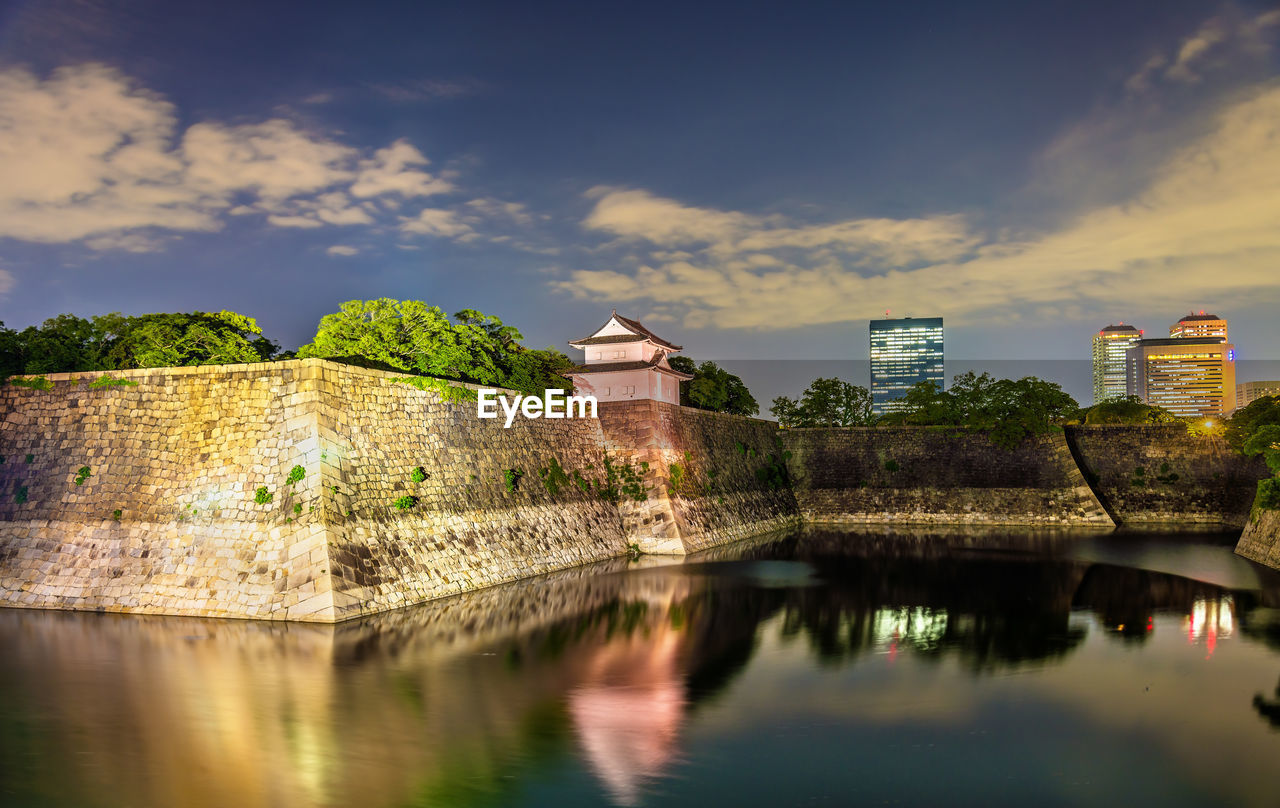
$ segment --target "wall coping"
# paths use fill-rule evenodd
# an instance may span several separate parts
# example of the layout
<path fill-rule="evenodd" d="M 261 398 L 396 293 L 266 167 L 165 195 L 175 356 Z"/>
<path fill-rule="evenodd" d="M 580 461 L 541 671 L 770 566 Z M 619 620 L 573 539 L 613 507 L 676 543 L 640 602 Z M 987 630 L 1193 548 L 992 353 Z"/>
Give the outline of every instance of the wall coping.
<path fill-rule="evenodd" d="M 42 376 L 52 382 L 91 382 L 105 375 L 115 378 L 140 379 L 155 376 L 171 377 L 182 376 L 211 376 L 242 372 L 257 372 L 260 376 L 273 375 L 279 371 L 309 368 L 325 368 L 367 377 L 388 379 L 401 378 L 439 378 L 419 376 L 411 373 L 367 368 L 323 358 L 303 358 L 266 362 L 213 365 L 179 366 L 51 373 L 28 373 L 12 374 L 11 378 L 33 378 Z M 495 387 L 446 379 L 438 379 L 452 386 L 474 390 L 490 388 L 506 393 L 518 392 L 507 388 Z"/>

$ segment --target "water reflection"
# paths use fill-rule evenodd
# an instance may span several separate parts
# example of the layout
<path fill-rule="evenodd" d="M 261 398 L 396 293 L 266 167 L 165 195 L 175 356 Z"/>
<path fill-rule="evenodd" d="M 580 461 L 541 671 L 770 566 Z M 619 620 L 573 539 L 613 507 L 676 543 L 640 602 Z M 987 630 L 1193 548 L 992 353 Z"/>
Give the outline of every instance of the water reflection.
<path fill-rule="evenodd" d="M 6 804 L 141 806 L 505 805 L 539 801 L 637 804 L 696 777 L 688 769 L 703 753 L 694 729 L 750 670 L 867 671 L 887 683 L 904 662 L 942 676 L 994 681 L 991 676 L 1061 665 L 1088 644 L 1094 625 L 1103 644 L 1142 653 L 1181 620 L 1178 638 L 1209 658 L 1234 635 L 1280 649 L 1275 592 L 1233 590 L 1183 577 L 1071 557 L 1072 535 L 1045 533 L 900 532 L 872 535 L 812 530 L 715 551 L 676 565 L 639 570 L 617 561 L 488 590 L 336 627 L 0 610 L 0 693 L 0 791 Z M 1275 724 L 1280 712 L 1280 688 L 1274 700 L 1255 695 L 1252 712 Z M 769 691 L 781 709 L 805 701 L 804 691 Z M 882 685 L 835 684 L 851 698 Z M 752 718 L 739 710 L 733 718 L 749 736 Z"/>

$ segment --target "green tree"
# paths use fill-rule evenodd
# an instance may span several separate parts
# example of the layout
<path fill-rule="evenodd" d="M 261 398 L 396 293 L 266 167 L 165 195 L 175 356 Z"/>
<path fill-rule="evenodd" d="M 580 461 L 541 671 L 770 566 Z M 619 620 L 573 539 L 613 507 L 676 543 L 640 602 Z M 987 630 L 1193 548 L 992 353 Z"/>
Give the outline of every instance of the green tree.
<path fill-rule="evenodd" d="M 1257 431 L 1268 425 L 1280 425 L 1280 397 L 1261 397 L 1253 401 L 1242 409 L 1238 409 L 1225 423 L 1224 436 L 1230 446 L 1238 451 L 1242 451 L 1245 444 Z"/>
<path fill-rule="evenodd" d="M 0 381 L 12 375 L 24 373 L 25 367 L 25 358 L 23 348 L 23 343 L 18 332 L 12 329 L 7 328 L 0 321 Z"/>
<path fill-rule="evenodd" d="M 1274 474 L 1280 475 L 1280 425 L 1268 424 L 1258 429 L 1243 445 L 1243 452 L 1247 455 L 1262 455 L 1265 461 Z"/>
<path fill-rule="evenodd" d="M 853 385 L 837 378 L 818 378 L 807 387 L 799 401 L 783 396 L 775 398 L 770 411 L 783 427 L 809 427 L 864 426 L 873 423 L 870 392 L 865 388 Z"/>
<path fill-rule="evenodd" d="M 96 370 L 102 369 L 98 356 L 100 350 L 101 334 L 92 321 L 69 314 L 61 314 L 47 320 L 39 327 L 28 327 L 17 335 L 24 364 L 21 372 L 38 374 L 60 372 Z"/>
<path fill-rule="evenodd" d="M 430 377 L 507 387 L 529 394 L 540 394 L 548 387 L 568 388 L 571 383 L 558 374 L 573 366 L 568 358 L 553 348 L 535 352 L 520 345 L 521 333 L 513 327 L 504 325 L 501 320 L 469 308 L 454 314 L 455 324 L 440 308 L 419 301 L 382 298 L 368 301 L 356 300 L 342 303 L 339 311 L 322 317 L 314 340 L 298 350 L 298 357 L 336 358 Z"/>
<path fill-rule="evenodd" d="M 987 374 L 976 375 L 970 372 L 956 376 L 951 390 L 943 390 L 931 382 L 920 383 L 907 391 L 899 410 L 881 419 L 881 423 L 932 425 L 958 425 L 987 431 L 995 444 L 1012 449 L 1029 435 L 1043 433 L 1072 417 L 1080 410 L 1077 402 L 1058 385 L 1031 376 L 1016 380 L 994 378 Z"/>
<path fill-rule="evenodd" d="M 759 411 L 758 404 L 740 377 L 725 370 L 712 361 L 695 362 L 690 358 L 682 356 L 671 356 L 668 361 L 672 368 L 683 373 L 693 374 L 694 378 L 680 384 L 680 401 L 682 405 L 713 411 L 744 415 L 756 415 Z"/>
<path fill-rule="evenodd" d="M 262 336 L 262 331 L 253 318 L 225 310 L 220 312 L 158 313 L 129 316 L 114 313 L 94 318 L 93 323 L 100 340 L 100 364 L 103 369 L 184 366 L 262 362 L 273 359 L 279 346 Z"/>
<path fill-rule="evenodd" d="M 1138 396 L 1120 396 L 1107 399 L 1083 410 L 1080 417 L 1082 423 L 1091 425 L 1110 424 L 1146 424 L 1175 423 L 1180 420 L 1172 413 L 1162 408 L 1145 404 Z"/>

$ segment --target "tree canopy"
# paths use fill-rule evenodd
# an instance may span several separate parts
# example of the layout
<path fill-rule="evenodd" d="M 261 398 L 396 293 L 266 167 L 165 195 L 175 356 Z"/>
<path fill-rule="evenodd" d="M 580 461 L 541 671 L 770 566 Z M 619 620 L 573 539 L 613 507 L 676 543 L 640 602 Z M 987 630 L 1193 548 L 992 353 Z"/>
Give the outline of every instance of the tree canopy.
<path fill-rule="evenodd" d="M 681 372 L 692 374 L 695 378 L 680 384 L 680 401 L 682 405 L 708 410 L 743 415 L 756 415 L 759 410 L 758 404 L 740 377 L 725 370 L 712 361 L 697 363 L 689 357 L 673 356 L 667 359 L 672 368 Z"/>
<path fill-rule="evenodd" d="M 197 311 L 188 313 L 159 313 L 130 316 L 114 313 L 86 319 L 70 314 L 62 314 L 18 332 L 0 327 L 0 368 L 6 376 L 19 373 L 45 373 L 269 361 L 279 348 L 265 337 L 253 318 L 227 311 L 207 313 Z"/>
<path fill-rule="evenodd" d="M 1079 409 L 1078 403 L 1057 384 L 1034 377 L 1017 379 L 996 379 L 985 373 L 979 375 L 970 372 L 954 377 L 952 387 L 945 391 L 930 381 L 917 384 L 904 395 L 902 408 L 882 418 L 883 423 L 963 426 L 987 431 L 994 443 L 1005 448 L 1013 448 L 1029 435 L 1043 433 L 1073 417 Z"/>
<path fill-rule="evenodd" d="M 1259 482 L 1256 503 L 1262 508 L 1280 510 L 1280 397 L 1262 397 L 1235 412 L 1226 423 L 1225 436 L 1230 445 L 1247 455 L 1261 455 L 1272 472 L 1272 476 Z"/>
<path fill-rule="evenodd" d="M 1083 410 L 1080 415 L 1081 423 L 1091 425 L 1114 424 L 1144 424 L 1177 423 L 1180 419 L 1166 409 L 1146 404 L 1138 396 L 1122 396 L 1107 399 Z"/>
<path fill-rule="evenodd" d="M 807 387 L 798 401 L 785 396 L 776 397 L 773 401 L 770 411 L 783 427 L 808 427 L 863 426 L 872 424 L 874 420 L 871 407 L 872 401 L 869 391 L 863 387 L 853 385 L 837 378 L 818 378 Z"/>
<path fill-rule="evenodd" d="M 568 388 L 571 382 L 559 373 L 574 366 L 567 356 L 555 349 L 531 350 L 520 345 L 521 332 L 494 317 L 469 308 L 455 313 L 452 321 L 440 308 L 421 301 L 381 298 L 373 300 L 353 300 L 341 304 L 340 311 L 322 316 L 314 341 L 300 348 L 297 356 L 354 360 L 375 366 L 426 376 L 509 388 L 528 394 L 541 394 L 546 388 Z"/>

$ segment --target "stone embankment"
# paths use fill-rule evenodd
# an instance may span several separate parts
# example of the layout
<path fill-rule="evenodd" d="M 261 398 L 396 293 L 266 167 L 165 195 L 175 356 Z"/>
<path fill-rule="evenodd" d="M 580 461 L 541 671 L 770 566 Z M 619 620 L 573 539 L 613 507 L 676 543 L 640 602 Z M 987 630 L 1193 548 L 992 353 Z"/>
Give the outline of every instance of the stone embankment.
<path fill-rule="evenodd" d="M 1212 436 L 1191 436 L 1182 424 L 1149 426 L 1066 426 L 1066 438 L 1084 474 L 1113 518 L 1120 524 L 1151 525 L 1211 525 L 1243 527 L 1249 516 L 1258 481 L 1271 474 L 1261 457 L 1244 457 L 1232 450 L 1223 439 Z"/>
<path fill-rule="evenodd" d="M 1275 569 L 1280 569 L 1280 511 L 1272 510 L 1256 509 L 1246 525 L 1236 548 L 1236 553 L 1253 561 L 1264 564 Z"/>
<path fill-rule="evenodd" d="M 484 420 L 476 418 L 475 403 L 398 383 L 394 374 L 312 359 L 266 364 L 122 371 L 110 375 L 134 384 L 89 385 L 98 374 L 51 374 L 51 389 L 0 386 L 0 606 L 334 622 L 633 552 L 684 554 L 802 522 L 1101 525 L 1123 522 L 1244 522 L 1258 469 L 1214 443 L 1149 428 L 1087 428 L 1030 439 L 1013 452 L 997 448 L 981 433 L 932 428 L 780 430 L 771 422 L 712 413 L 651 401 L 601 403 L 598 419 Z"/>
<path fill-rule="evenodd" d="M 934 427 L 854 428 L 783 430 L 782 442 L 792 454 L 792 466 L 796 470 L 795 495 L 804 521 L 820 523 L 1087 525 L 1110 527 L 1114 524 L 1081 474 L 1060 431 L 1030 438 L 1011 451 L 995 446 L 983 432 Z"/>

